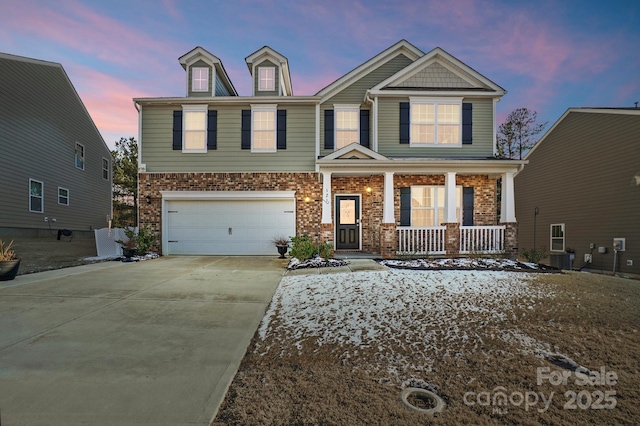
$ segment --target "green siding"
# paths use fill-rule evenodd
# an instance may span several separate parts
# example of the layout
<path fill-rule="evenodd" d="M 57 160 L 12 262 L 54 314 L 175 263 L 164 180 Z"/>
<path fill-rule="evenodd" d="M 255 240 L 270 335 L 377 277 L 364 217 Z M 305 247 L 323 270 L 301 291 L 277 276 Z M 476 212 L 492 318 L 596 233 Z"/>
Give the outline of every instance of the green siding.
<path fill-rule="evenodd" d="M 107 215 L 111 214 L 111 175 L 107 181 L 102 176 L 102 159 L 106 158 L 112 163 L 111 155 L 60 65 L 56 64 L 16 60 L 0 56 L 0 91 L 2 98 L 0 105 L 0 144 L 2 151 L 0 158 L 0 228 L 48 229 L 43 217 L 56 218 L 57 222 L 51 224 L 53 230 L 62 229 L 89 231 L 90 227 L 99 228 L 107 226 Z M 44 213 L 29 213 L 29 178 L 42 181 L 44 185 Z M 74 157 L 76 141 L 85 146 L 85 170 L 75 168 Z M 69 189 L 70 206 L 58 205 L 57 195 L 58 187 Z"/>
<path fill-rule="evenodd" d="M 202 60 L 200 60 L 188 67 L 188 93 L 190 97 L 210 97 L 212 92 L 212 67 L 208 64 Z M 195 68 L 207 68 L 209 73 L 208 84 L 208 88 L 206 92 L 194 92 L 192 89 L 192 69 Z"/>
<path fill-rule="evenodd" d="M 364 105 L 363 102 L 366 91 L 412 63 L 411 59 L 401 54 L 373 71 L 365 75 L 328 99 L 320 105 L 320 155 L 325 156 L 331 153 L 332 151 L 324 149 L 324 110 L 329 109 L 333 109 L 335 104 L 360 104 L 362 109 L 369 109 L 370 105 Z"/>
<path fill-rule="evenodd" d="M 276 64 L 268 60 L 265 60 L 255 67 L 255 75 L 253 76 L 254 86 L 254 96 L 279 96 L 283 93 L 280 89 L 280 67 Z M 258 91 L 259 75 L 259 67 L 274 67 L 274 91 Z"/>
<path fill-rule="evenodd" d="M 493 156 L 493 99 L 464 99 L 463 102 L 469 102 L 473 104 L 472 137 L 473 143 L 469 145 L 463 145 L 459 148 L 415 147 L 399 143 L 399 102 L 408 102 L 409 98 L 382 98 L 379 102 L 378 115 L 379 119 L 378 152 L 383 155 L 393 157 L 477 157 L 481 158 Z"/>
<path fill-rule="evenodd" d="M 172 111 L 181 109 L 181 105 L 167 106 L 142 106 L 142 148 L 141 160 L 146 166 L 148 172 L 276 172 L 315 171 L 315 106 L 311 105 L 279 106 L 278 109 L 287 109 L 287 149 L 272 153 L 252 153 L 248 150 L 241 150 L 241 110 L 251 108 L 247 105 L 210 105 L 208 109 L 214 109 L 218 111 L 217 149 L 198 154 L 185 154 L 178 150 L 172 150 Z"/>

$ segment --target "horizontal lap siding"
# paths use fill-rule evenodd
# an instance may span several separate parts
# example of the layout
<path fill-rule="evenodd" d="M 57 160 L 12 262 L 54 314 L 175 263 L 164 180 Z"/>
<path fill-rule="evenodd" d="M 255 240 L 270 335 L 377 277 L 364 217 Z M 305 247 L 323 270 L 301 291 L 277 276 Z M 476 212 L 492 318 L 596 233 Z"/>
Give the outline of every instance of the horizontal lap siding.
<path fill-rule="evenodd" d="M 378 119 L 379 119 L 378 152 L 386 156 L 395 157 L 493 157 L 493 99 L 463 99 L 463 102 L 469 102 L 473 104 L 472 115 L 473 120 L 472 133 L 472 144 L 463 146 L 459 148 L 415 147 L 399 143 L 399 102 L 409 102 L 408 98 L 381 98 L 379 102 Z"/>
<path fill-rule="evenodd" d="M 634 176 L 640 172 L 640 116 L 572 112 L 564 118 L 527 159 L 530 163 L 515 177 L 516 205 L 516 214 L 519 224 L 519 245 L 521 249 L 533 248 L 534 209 L 538 206 L 539 212 L 536 218 L 536 246 L 550 248 L 550 224 L 564 223 L 566 227 L 566 248 L 572 248 L 576 251 L 575 267 L 582 267 L 585 253 L 590 253 L 589 243 L 593 243 L 597 246 L 593 253 L 593 268 L 613 271 L 613 255 L 612 246 L 614 237 L 626 237 L 627 250 L 621 257 L 622 261 L 618 266 L 618 271 L 640 274 L 640 186 L 635 184 Z M 606 247 L 609 253 L 599 254 L 596 249 L 601 246 Z M 626 267 L 626 259 L 633 259 L 633 267 Z"/>
<path fill-rule="evenodd" d="M 141 160 L 150 172 L 238 172 L 313 171 L 315 151 L 315 109 L 313 105 L 278 107 L 287 110 L 287 148 L 274 153 L 252 153 L 248 150 L 241 150 L 241 111 L 251 106 L 210 106 L 209 109 L 218 110 L 217 127 L 217 148 L 206 153 L 186 154 L 172 148 L 172 119 L 174 110 L 182 110 L 180 105 L 173 106 L 142 106 L 142 149 Z"/>
<path fill-rule="evenodd" d="M 321 105 L 320 118 L 320 140 L 321 156 L 329 155 L 333 151 L 324 149 L 324 110 L 329 109 L 333 109 L 335 104 L 362 104 L 366 91 L 407 66 L 413 62 L 410 59 L 401 54 L 375 70 L 356 81 L 329 99 Z M 361 109 L 370 109 L 370 104 L 361 105 Z"/>
<path fill-rule="evenodd" d="M 3 94 L 3 100 L 0 104 L 0 144 L 2 151 L 0 158 L 1 181 L 0 192 L 0 227 L 12 227 L 34 229 L 49 227 L 43 217 L 56 218 L 57 222 L 52 224 L 53 231 L 62 228 L 81 230 L 106 226 L 106 218 L 111 212 L 111 182 L 102 178 L 102 157 L 112 163 L 111 156 L 60 67 L 0 59 L 0 90 Z M 29 213 L 29 178 L 44 182 L 44 213 Z M 85 171 L 75 168 L 74 157 L 76 141 L 85 146 Z M 58 186 L 69 190 L 70 206 L 58 205 Z"/>

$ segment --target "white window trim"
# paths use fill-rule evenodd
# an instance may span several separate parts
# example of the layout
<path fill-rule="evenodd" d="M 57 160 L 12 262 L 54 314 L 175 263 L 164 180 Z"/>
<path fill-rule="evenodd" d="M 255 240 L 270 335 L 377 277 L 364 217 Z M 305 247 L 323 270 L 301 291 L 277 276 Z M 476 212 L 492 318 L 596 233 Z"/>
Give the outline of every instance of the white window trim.
<path fill-rule="evenodd" d="M 68 206 L 70 205 L 70 193 L 69 189 L 62 187 L 58 187 L 58 203 L 59 205 Z M 66 196 L 66 203 L 61 203 L 60 200 L 60 191 L 62 190 L 66 191 L 67 195 Z"/>
<path fill-rule="evenodd" d="M 208 119 L 207 112 L 209 107 L 205 104 L 200 104 L 196 105 L 182 105 L 183 112 L 182 123 L 182 153 L 207 153 L 207 140 L 208 132 L 207 134 Z M 205 134 L 205 138 L 204 149 L 185 149 L 185 145 L 186 123 L 186 112 L 205 112 L 205 126 L 204 130 Z"/>
<path fill-rule="evenodd" d="M 29 212 L 42 213 L 44 213 L 44 183 L 41 181 L 34 179 L 30 178 L 29 181 L 29 186 L 28 190 L 29 198 L 28 204 L 29 202 Z M 32 210 L 31 205 L 31 196 L 32 198 L 31 190 L 31 186 L 32 182 L 36 182 L 40 184 L 41 186 L 41 194 L 39 198 L 40 198 L 41 202 L 41 210 Z"/>
<path fill-rule="evenodd" d="M 103 169 L 102 167 L 103 173 L 103 179 L 108 181 L 111 175 L 111 170 L 110 172 L 111 166 L 110 168 L 111 163 L 110 163 L 109 159 L 103 157 L 103 165 L 102 163 Z M 107 173 L 107 177 L 105 177 L 105 170 Z M 105 169 L 105 162 L 106 161 L 107 166 Z"/>
<path fill-rule="evenodd" d="M 257 87 L 258 91 L 275 91 L 275 82 L 276 76 L 275 71 L 275 67 L 271 66 L 259 66 L 257 67 L 258 71 L 258 82 Z M 260 74 L 261 69 L 268 70 L 268 69 L 272 70 L 272 81 L 271 79 L 272 87 L 270 88 L 261 88 L 261 84 L 262 80 Z"/>
<path fill-rule="evenodd" d="M 356 127 L 357 139 L 356 143 L 359 143 L 360 135 L 360 104 L 334 104 L 334 152 L 344 147 L 338 147 L 338 131 L 341 129 L 338 129 L 338 112 L 356 112 Z"/>
<path fill-rule="evenodd" d="M 84 145 L 78 142 L 76 142 L 76 144 L 74 154 L 74 163 L 76 168 L 80 170 L 85 170 L 86 156 L 86 150 Z M 78 157 L 78 146 L 82 146 L 82 158 L 81 156 L 82 162 L 82 167 L 80 167 L 79 168 L 77 159 Z"/>
<path fill-rule="evenodd" d="M 456 185 L 455 188 L 460 190 L 460 195 L 458 200 L 459 206 L 460 207 L 456 206 L 457 211 L 459 208 L 459 219 L 458 221 L 461 226 L 463 223 L 463 213 L 464 208 L 463 203 L 464 196 L 463 191 L 463 185 Z M 415 188 L 437 188 L 446 191 L 446 185 L 414 185 L 410 187 L 412 191 L 414 187 Z M 446 216 L 446 208 L 444 204 L 443 206 L 438 206 L 434 208 L 430 208 L 435 211 L 434 219 L 438 209 L 445 209 L 444 215 Z M 415 207 L 411 206 L 411 225 L 413 228 L 413 216 L 414 208 Z M 433 226 L 442 226 L 436 222 L 442 222 L 447 220 L 442 218 L 444 220 L 437 220 Z M 424 210 L 429 208 L 417 208 L 417 209 Z M 446 192 L 445 194 L 445 203 L 446 205 Z M 437 202 L 437 196 L 436 199 Z"/>
<path fill-rule="evenodd" d="M 550 233 L 550 252 L 563 252 L 565 251 L 566 241 L 566 236 L 565 223 L 556 223 L 554 224 L 550 224 L 550 229 L 549 227 Z M 556 240 L 562 238 L 562 248 L 561 250 L 557 250 L 553 249 L 553 240 L 556 239 Z M 562 231 L 562 237 L 553 237 L 553 227 L 555 226 L 560 226 Z"/>
<path fill-rule="evenodd" d="M 434 147 L 443 148 L 462 148 L 462 103 L 463 97 L 441 98 L 410 97 L 410 108 L 409 115 L 410 119 L 409 130 L 410 135 L 409 136 L 410 147 L 428 147 L 432 148 Z M 433 104 L 434 106 L 435 129 L 434 138 L 435 143 L 431 144 L 421 143 L 413 143 L 412 127 L 413 128 L 411 119 L 413 106 L 415 104 Z M 437 143 L 437 104 L 459 105 L 459 142 L 455 144 L 441 144 Z"/>
<path fill-rule="evenodd" d="M 251 153 L 273 153 L 277 152 L 277 104 L 251 104 Z M 273 148 L 265 149 L 260 149 L 254 148 L 254 133 L 255 129 L 254 122 L 254 112 L 261 112 L 263 111 L 267 112 L 270 111 L 274 113 L 273 132 L 274 140 L 274 144 Z"/>
<path fill-rule="evenodd" d="M 208 92 L 209 88 L 209 68 L 207 67 L 192 67 L 191 70 L 192 70 L 191 75 L 191 91 L 194 92 Z M 206 70 L 205 88 L 203 89 L 195 89 L 195 70 Z"/>

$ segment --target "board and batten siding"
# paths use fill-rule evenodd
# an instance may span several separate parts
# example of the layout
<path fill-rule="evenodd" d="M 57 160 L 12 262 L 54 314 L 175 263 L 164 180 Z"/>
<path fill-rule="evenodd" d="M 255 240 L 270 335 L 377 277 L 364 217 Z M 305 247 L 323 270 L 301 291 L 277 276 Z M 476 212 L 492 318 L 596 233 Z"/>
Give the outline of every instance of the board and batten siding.
<path fill-rule="evenodd" d="M 534 248 L 534 211 L 537 206 L 535 245 L 539 248 L 543 247 L 550 248 L 550 225 L 565 223 L 565 247 L 575 250 L 574 268 L 581 268 L 584 264 L 584 255 L 591 252 L 590 243 L 596 244 L 593 253 L 593 264 L 589 268 L 612 272 L 614 259 L 613 238 L 626 238 L 627 250 L 619 256 L 618 272 L 640 274 L 640 187 L 634 177 L 640 173 L 640 115 L 604 113 L 570 112 L 544 139 L 526 159 L 530 162 L 515 178 L 516 214 L 519 224 L 519 246 L 521 250 Z M 607 254 L 598 253 L 598 247 L 607 247 Z M 633 266 L 626 266 L 626 259 L 633 259 Z"/>
<path fill-rule="evenodd" d="M 0 90 L 2 97 L 0 104 L 0 144 L 2 151 L 0 158 L 0 228 L 46 229 L 50 225 L 44 221 L 44 217 L 56 218 L 56 222 L 51 224 L 53 230 L 64 229 L 87 231 L 107 225 L 107 215 L 111 214 L 111 169 L 107 180 L 102 178 L 102 158 L 108 159 L 111 168 L 112 157 L 60 65 L 32 60 L 13 60 L 0 56 Z M 43 182 L 44 192 L 44 213 L 29 212 L 29 178 Z M 76 141 L 85 146 L 85 170 L 75 168 L 75 147 Z M 69 206 L 58 205 L 58 187 L 69 189 Z"/>
<path fill-rule="evenodd" d="M 404 102 L 409 102 L 409 98 L 380 98 L 378 112 L 378 153 L 390 157 L 475 157 L 484 158 L 493 156 L 493 99 L 463 99 L 463 103 L 472 103 L 472 144 L 459 147 L 438 148 L 433 146 L 413 147 L 407 144 L 399 144 L 399 103 Z"/>
<path fill-rule="evenodd" d="M 183 153 L 179 150 L 172 150 L 173 110 L 182 110 L 180 105 L 159 106 L 146 105 L 142 107 L 142 129 L 141 162 L 146 165 L 146 172 L 307 172 L 315 170 L 315 105 L 281 105 L 277 108 L 287 110 L 287 140 L 286 149 L 271 153 L 253 153 L 249 150 L 241 150 L 241 111 L 250 109 L 250 105 L 210 105 L 208 109 L 217 110 L 217 149 L 202 153 Z"/>
<path fill-rule="evenodd" d="M 340 91 L 323 102 L 320 107 L 320 155 L 325 156 L 334 151 L 324 149 L 324 111 L 328 109 L 334 109 L 334 105 L 345 104 L 360 104 L 360 109 L 370 109 L 370 105 L 363 104 L 366 91 L 412 63 L 412 60 L 402 54 L 400 54 L 378 68 L 355 81 Z"/>

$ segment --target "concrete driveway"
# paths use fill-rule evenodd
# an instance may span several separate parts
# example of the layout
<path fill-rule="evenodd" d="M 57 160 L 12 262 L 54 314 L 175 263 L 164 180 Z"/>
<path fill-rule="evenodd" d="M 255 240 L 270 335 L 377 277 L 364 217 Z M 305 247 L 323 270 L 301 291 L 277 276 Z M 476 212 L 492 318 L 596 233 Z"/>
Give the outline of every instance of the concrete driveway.
<path fill-rule="evenodd" d="M 209 424 L 215 414 L 283 274 L 284 263 L 275 257 L 168 257 L 136 263 L 109 262 L 21 276 L 12 281 L 0 282 L 0 424 L 46 424 L 50 425 L 89 424 Z"/>

